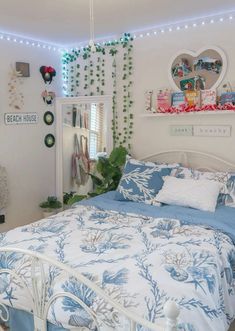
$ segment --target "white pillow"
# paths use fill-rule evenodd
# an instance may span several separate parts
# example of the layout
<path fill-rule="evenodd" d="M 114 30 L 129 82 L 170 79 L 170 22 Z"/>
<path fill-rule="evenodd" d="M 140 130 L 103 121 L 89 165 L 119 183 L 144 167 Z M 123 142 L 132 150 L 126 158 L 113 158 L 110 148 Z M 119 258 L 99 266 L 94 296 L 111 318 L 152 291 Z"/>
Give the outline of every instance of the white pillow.
<path fill-rule="evenodd" d="M 214 181 L 203 179 L 199 180 L 191 179 L 184 179 L 168 176 L 164 176 L 164 183 L 162 189 L 158 193 L 154 199 L 154 202 L 159 202 L 172 205 L 178 205 L 182 206 L 189 207 L 206 211 L 214 212 L 217 204 L 217 199 L 221 189 L 221 183 Z"/>

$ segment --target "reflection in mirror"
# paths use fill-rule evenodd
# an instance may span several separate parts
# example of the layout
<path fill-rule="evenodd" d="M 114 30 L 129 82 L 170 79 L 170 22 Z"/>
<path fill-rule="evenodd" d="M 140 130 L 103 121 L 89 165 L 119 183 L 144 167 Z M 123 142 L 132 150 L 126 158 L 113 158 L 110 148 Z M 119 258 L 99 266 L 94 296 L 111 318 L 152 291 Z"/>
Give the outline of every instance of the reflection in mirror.
<path fill-rule="evenodd" d="M 80 195 L 85 195 L 92 190 L 92 182 L 89 175 L 90 171 L 94 165 L 94 161 L 99 153 L 105 152 L 106 148 L 105 144 L 104 125 L 104 104 L 100 102 L 101 103 L 88 103 L 66 104 L 62 105 L 62 114 L 63 128 L 62 132 L 63 138 L 63 192 L 66 193 L 74 192 Z"/>

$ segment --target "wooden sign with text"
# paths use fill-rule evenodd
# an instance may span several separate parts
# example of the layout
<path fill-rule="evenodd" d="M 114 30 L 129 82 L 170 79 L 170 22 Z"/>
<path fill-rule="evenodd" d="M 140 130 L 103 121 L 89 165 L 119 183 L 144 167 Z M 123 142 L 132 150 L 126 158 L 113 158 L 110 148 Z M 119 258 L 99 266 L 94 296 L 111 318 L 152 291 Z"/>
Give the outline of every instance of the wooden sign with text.
<path fill-rule="evenodd" d="M 37 124 L 38 122 L 38 114 L 36 113 L 32 113 L 5 113 L 4 116 L 5 124 L 7 125 L 11 125 L 28 124 Z"/>

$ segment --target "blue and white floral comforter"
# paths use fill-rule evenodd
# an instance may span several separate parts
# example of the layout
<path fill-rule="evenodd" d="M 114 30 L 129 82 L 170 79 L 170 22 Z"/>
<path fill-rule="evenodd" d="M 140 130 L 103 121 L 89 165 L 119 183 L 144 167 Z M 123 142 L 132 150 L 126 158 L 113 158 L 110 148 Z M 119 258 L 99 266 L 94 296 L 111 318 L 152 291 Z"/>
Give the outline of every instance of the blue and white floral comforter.
<path fill-rule="evenodd" d="M 109 296 L 130 310 L 158 325 L 164 325 L 163 312 L 163 306 L 167 300 L 172 299 L 178 303 L 181 309 L 179 330 L 192 331 L 226 331 L 235 316 L 235 247 L 230 237 L 220 231 L 207 228 L 202 226 L 186 224 L 177 219 L 163 217 L 159 218 L 154 217 L 100 209 L 94 206 L 87 206 L 79 205 L 74 208 L 47 219 L 0 234 L 0 247 L 11 246 L 37 251 L 60 261 L 64 263 L 83 274 L 104 289 Z M 52 286 L 48 292 L 48 297 L 62 290 L 70 292 L 78 296 L 96 312 L 104 321 L 102 331 L 114 326 L 110 319 L 110 307 L 92 292 L 79 284 L 73 278 L 65 279 L 56 268 L 49 268 L 49 281 Z M 57 325 L 70 329 L 80 325 L 94 329 L 89 317 L 81 307 L 67 298 L 57 300 L 49 312 L 49 321 Z M 0 277 L 0 301 L 14 307 L 30 311 L 30 300 L 16 281 L 5 274 Z M 29 274 L 28 261 L 18 253 L 8 254 L 0 253 L 0 268 L 13 268 L 27 280 Z M 123 328 L 115 326 L 116 331 Z"/>

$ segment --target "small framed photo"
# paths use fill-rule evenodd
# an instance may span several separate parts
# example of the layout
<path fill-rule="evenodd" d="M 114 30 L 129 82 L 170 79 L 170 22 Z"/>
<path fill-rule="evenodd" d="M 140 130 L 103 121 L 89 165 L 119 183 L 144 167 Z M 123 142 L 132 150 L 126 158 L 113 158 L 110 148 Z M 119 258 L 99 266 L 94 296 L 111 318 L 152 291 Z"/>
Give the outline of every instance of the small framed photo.
<path fill-rule="evenodd" d="M 16 71 L 20 72 L 21 73 L 21 77 L 30 77 L 30 67 L 29 63 L 20 62 L 16 62 Z"/>

